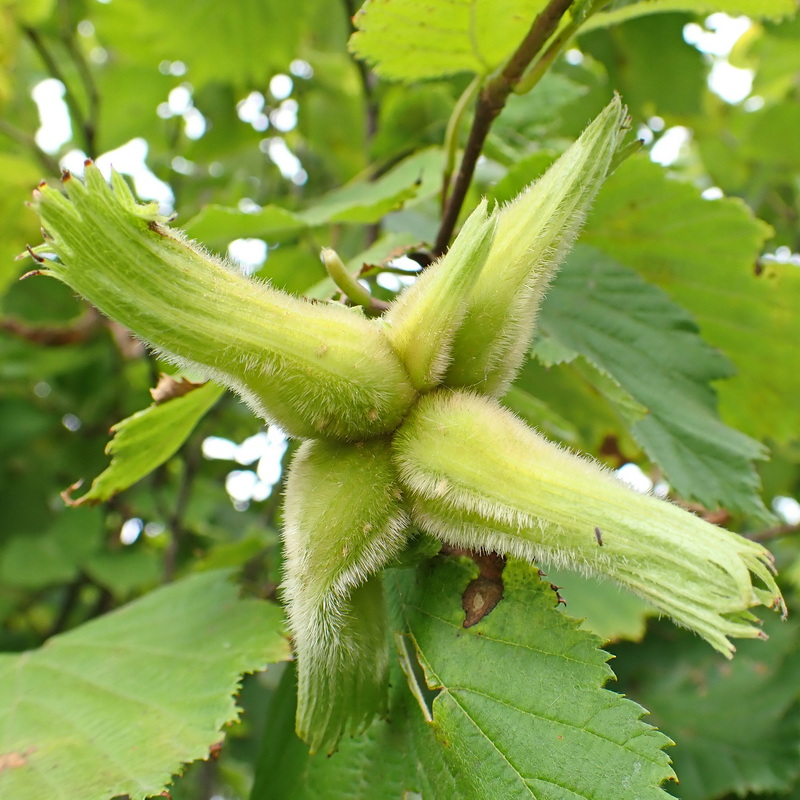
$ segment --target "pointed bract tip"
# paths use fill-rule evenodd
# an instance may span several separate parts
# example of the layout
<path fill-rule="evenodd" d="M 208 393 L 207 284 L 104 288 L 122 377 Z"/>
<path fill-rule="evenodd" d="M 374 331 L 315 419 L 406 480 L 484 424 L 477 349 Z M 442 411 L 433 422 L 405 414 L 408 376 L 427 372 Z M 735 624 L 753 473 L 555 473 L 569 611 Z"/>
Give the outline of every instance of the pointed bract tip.
<path fill-rule="evenodd" d="M 44 263 L 45 259 L 34 252 L 30 245 L 26 245 L 26 253 L 38 263 Z"/>
<path fill-rule="evenodd" d="M 84 167 L 89 167 L 93 166 L 94 163 L 92 159 L 88 158 L 84 160 Z"/>
<path fill-rule="evenodd" d="M 19 280 L 21 281 L 31 277 L 40 275 L 45 274 L 44 270 L 35 269 L 27 272 L 20 276 Z"/>
<path fill-rule="evenodd" d="M 72 177 L 72 175 L 70 171 L 66 169 L 63 169 L 62 172 L 61 179 L 62 183 L 65 183 L 69 181 Z"/>
<path fill-rule="evenodd" d="M 83 479 L 79 479 L 60 493 L 60 495 L 65 504 L 69 507 L 77 506 L 82 504 L 82 499 L 76 499 L 78 500 L 72 498 L 72 493 L 78 490 L 83 484 Z"/>

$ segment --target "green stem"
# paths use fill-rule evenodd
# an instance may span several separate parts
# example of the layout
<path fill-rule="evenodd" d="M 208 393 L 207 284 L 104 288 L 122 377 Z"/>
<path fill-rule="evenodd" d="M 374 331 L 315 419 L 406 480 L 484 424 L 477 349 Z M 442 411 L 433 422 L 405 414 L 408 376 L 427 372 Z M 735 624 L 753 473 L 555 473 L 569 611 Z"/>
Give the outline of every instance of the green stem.
<path fill-rule="evenodd" d="M 456 154 L 458 149 L 458 132 L 467 107 L 474 99 L 480 87 L 482 80 L 481 76 L 476 76 L 474 80 L 468 85 L 455 104 L 447 125 L 444 142 L 444 147 L 446 158 L 442 181 L 442 210 L 446 210 L 451 180 L 455 167 Z"/>
<path fill-rule="evenodd" d="M 363 306 L 370 314 L 379 315 L 388 308 L 388 304 L 374 297 L 370 293 L 348 270 L 336 252 L 329 248 L 323 248 L 321 252 L 321 258 L 328 274 L 335 284 L 353 304 Z"/>

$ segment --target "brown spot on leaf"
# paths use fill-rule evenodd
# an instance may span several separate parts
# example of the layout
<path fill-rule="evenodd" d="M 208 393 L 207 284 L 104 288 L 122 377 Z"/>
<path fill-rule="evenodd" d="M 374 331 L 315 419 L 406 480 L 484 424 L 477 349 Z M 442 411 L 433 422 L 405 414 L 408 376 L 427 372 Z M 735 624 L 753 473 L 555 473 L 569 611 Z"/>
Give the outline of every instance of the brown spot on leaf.
<path fill-rule="evenodd" d="M 177 379 L 164 373 L 161 373 L 156 387 L 150 389 L 151 396 L 156 404 L 161 404 L 169 400 L 181 397 L 204 385 L 204 382 L 196 383 L 182 377 Z"/>
<path fill-rule="evenodd" d="M 505 557 L 494 553 L 488 554 L 474 554 L 470 556 L 479 567 L 480 573 L 466 588 L 462 596 L 462 607 L 465 613 L 463 628 L 470 628 L 479 622 L 493 610 L 503 597 L 504 586 L 502 578 L 502 573 L 506 562 Z"/>
<path fill-rule="evenodd" d="M 27 765 L 28 761 L 28 756 L 34 752 L 35 748 L 31 747 L 23 751 L 14 751 L 4 754 L 0 754 L 0 772 L 11 769 L 19 768 Z"/>

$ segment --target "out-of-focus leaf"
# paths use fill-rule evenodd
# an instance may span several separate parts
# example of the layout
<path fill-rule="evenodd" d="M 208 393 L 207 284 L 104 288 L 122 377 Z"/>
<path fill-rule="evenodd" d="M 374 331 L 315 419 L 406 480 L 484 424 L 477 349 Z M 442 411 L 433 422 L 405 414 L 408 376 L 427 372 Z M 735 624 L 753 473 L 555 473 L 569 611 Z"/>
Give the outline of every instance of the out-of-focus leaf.
<path fill-rule="evenodd" d="M 180 448 L 199 420 L 213 405 L 224 392 L 224 388 L 212 383 L 207 383 L 183 396 L 158 405 L 153 405 L 116 424 L 112 429 L 114 436 L 105 450 L 112 456 L 111 465 L 95 478 L 89 491 L 71 504 L 75 505 L 99 503 L 124 490 L 166 461 Z"/>
<path fill-rule="evenodd" d="M 226 573 L 214 572 L 196 576 L 160 589 L 122 609 L 51 640 L 39 650 L 0 657 L 0 751 L 3 768 L 0 772 L 0 795 L 18 800 L 58 797 L 103 800 L 126 793 L 133 800 L 143 800 L 162 791 L 181 765 L 207 756 L 212 745 L 220 739 L 223 726 L 237 718 L 238 711 L 232 697 L 241 675 L 290 657 L 280 608 L 266 602 L 238 599 Z"/>
<path fill-rule="evenodd" d="M 465 71 L 483 75 L 491 72 L 513 53 L 531 26 L 536 16 L 547 4 L 542 0 L 449 0 L 433 3 L 422 0 L 370 0 L 355 17 L 356 33 L 351 37 L 350 46 L 355 55 L 370 62 L 381 76 L 392 79 L 410 80 L 443 76 Z"/>
<path fill-rule="evenodd" d="M 271 242 L 279 242 L 295 236 L 306 228 L 335 223 L 373 223 L 379 221 L 390 212 L 398 209 L 413 198 L 429 196 L 437 191 L 441 173 L 443 153 L 437 148 L 429 148 L 405 160 L 375 181 L 360 180 L 328 193 L 302 212 L 293 212 L 277 206 L 266 206 L 254 214 L 213 205 L 206 207 L 184 225 L 184 229 L 191 236 L 210 244 L 224 245 L 233 239 L 242 237 L 259 237 Z"/>
<path fill-rule="evenodd" d="M 177 78 L 163 74 L 151 64 L 144 65 L 135 60 L 131 63 L 115 59 L 107 68 L 98 71 L 96 79 L 102 102 L 99 106 L 99 118 L 97 126 L 98 142 L 98 151 L 103 153 L 115 149 L 135 138 L 145 138 L 152 148 L 156 145 L 167 123 L 156 114 L 158 105 L 167 101 L 169 92 L 178 82 Z"/>
<path fill-rule="evenodd" d="M 270 242 L 280 242 L 295 235 L 307 227 L 308 223 L 295 213 L 281 207 L 272 205 L 265 206 L 255 213 L 246 213 L 238 209 L 211 204 L 204 207 L 200 212 L 185 223 L 182 227 L 188 235 L 209 245 L 226 246 L 232 239 L 255 237 L 262 238 Z"/>
<path fill-rule="evenodd" d="M 648 16 L 632 19 L 609 30 L 596 31 L 579 39 L 582 50 L 604 64 L 608 72 L 608 84 L 621 94 L 634 119 L 646 119 L 656 114 L 669 118 L 684 118 L 702 113 L 708 68 L 702 53 L 684 40 L 682 33 L 684 26 L 694 18 L 688 14 L 670 14 L 666 16 Z M 656 69 L 654 59 L 656 51 L 658 56 Z"/>
<path fill-rule="evenodd" d="M 377 720 L 359 737 L 342 739 L 337 752 L 330 756 L 320 753 L 310 756 L 307 747 L 294 733 L 297 688 L 294 664 L 289 663 L 270 706 L 253 788 L 249 800 L 320 800 L 324 798 L 346 798 L 350 800 L 378 800 L 411 797 L 407 792 L 417 787 L 413 776 L 415 766 L 407 732 L 408 693 L 400 671 L 395 667 L 396 676 L 392 686 L 392 710 L 389 720 Z"/>
<path fill-rule="evenodd" d="M 511 561 L 504 572 L 505 596 L 486 617 L 470 629 L 464 629 L 461 596 L 476 571 L 452 558 L 421 568 L 419 573 L 396 571 L 389 576 L 411 638 L 408 659 L 418 658 L 424 675 L 409 679 L 430 720 L 412 709 L 412 726 L 436 738 L 419 751 L 423 771 L 431 772 L 429 783 L 436 786 L 439 772 L 447 772 L 457 793 L 433 791 L 430 797 L 455 797 L 473 800 L 534 797 L 544 800 L 583 798 L 618 800 L 668 797 L 659 784 L 673 775 L 663 748 L 670 740 L 641 721 L 643 708 L 601 687 L 612 675 L 596 637 L 577 629 L 578 623 L 555 610 L 556 596 L 531 566 Z"/>
<path fill-rule="evenodd" d="M 737 374 L 718 386 L 721 417 L 749 435 L 785 441 L 800 434 L 800 405 L 786 405 L 786 398 L 800 396 L 800 364 L 796 344 L 800 339 L 800 270 L 791 265 L 768 265 L 761 271 L 757 261 L 770 228 L 754 218 L 743 203 L 734 199 L 704 201 L 694 187 L 668 178 L 660 167 L 638 156 L 622 164 L 601 189 L 582 239 L 636 270 L 664 289 L 697 320 L 704 340 L 721 349 L 737 368 Z"/>
<path fill-rule="evenodd" d="M 640 0 L 633 2 L 626 0 L 615 0 L 598 13 L 589 18 L 581 29 L 585 31 L 618 24 L 627 20 L 645 15 L 675 11 L 683 11 L 700 15 L 722 12 L 734 16 L 745 15 L 755 18 L 776 20 L 795 14 L 796 8 L 795 0 Z"/>
<path fill-rule="evenodd" d="M 285 70 L 295 54 L 303 19 L 304 0 L 289 4 L 279 0 L 238 0 L 235 10 L 214 0 L 181 0 L 155 5 L 144 0 L 128 0 L 122 3 L 112 3 L 93 9 L 93 19 L 100 41 L 124 53 L 127 59 L 157 68 L 161 60 L 181 60 L 187 65 L 189 78 L 195 86 L 214 80 L 228 80 L 237 85 L 245 85 L 250 81 L 263 81 L 273 71 Z"/>
<path fill-rule="evenodd" d="M 503 404 L 513 411 L 530 425 L 551 438 L 566 443 L 578 443 L 579 435 L 574 425 L 554 410 L 545 402 L 519 387 L 514 386 L 503 396 Z"/>
<path fill-rule="evenodd" d="M 25 200 L 30 197 L 30 193 L 42 179 L 41 168 L 24 158 L 0 152 L 0 215 L 5 233 L 0 239 L 0 297 L 4 293 L 8 284 L 19 276 L 27 268 L 15 261 L 15 257 L 22 252 L 27 244 L 35 244 L 41 236 L 35 215 L 23 205 Z M 0 99 L 2 99 L 2 90 L 0 86 Z"/>
<path fill-rule="evenodd" d="M 163 567 L 161 555 L 155 551 L 138 548 L 127 547 L 113 552 L 98 552 L 91 556 L 82 566 L 84 570 L 95 582 L 109 590 L 115 598 L 126 599 L 134 592 L 154 588 L 163 577 Z"/>
<path fill-rule="evenodd" d="M 729 509 L 757 515 L 767 514 L 759 496 L 759 482 L 752 460 L 765 457 L 761 444 L 726 426 L 716 414 L 716 396 L 709 382 L 731 376 L 731 363 L 700 339 L 695 321 L 661 291 L 599 251 L 580 245 L 569 257 L 553 284 L 543 304 L 540 325 L 544 333 L 584 356 L 615 379 L 639 403 L 649 411 L 646 417 L 633 423 L 632 432 L 652 460 L 659 464 L 678 493 L 712 508 L 720 505 Z"/>
<path fill-rule="evenodd" d="M 569 616 L 582 621 L 581 628 L 590 631 L 608 642 L 623 640 L 640 641 L 645 634 L 647 619 L 657 613 L 639 598 L 608 582 L 592 576 L 586 576 L 544 565 L 547 580 L 557 585 L 566 603 L 565 611 Z"/>
<path fill-rule="evenodd" d="M 788 103 L 772 106 L 752 115 L 741 146 L 740 156 L 751 160 L 761 167 L 768 165 L 789 175 L 800 169 L 800 143 L 797 137 L 786 135 L 787 131 L 797 130 L 800 125 L 800 106 Z"/>
<path fill-rule="evenodd" d="M 62 511 L 49 529 L 36 535 L 19 535 L 11 539 L 0 554 L 0 583 L 10 586 L 32 589 L 40 589 L 46 586 L 71 581 L 101 544 L 103 533 L 102 515 L 95 509 L 84 509 L 66 510 Z"/>
<path fill-rule="evenodd" d="M 375 181 L 357 181 L 334 191 L 323 197 L 300 215 L 309 225 L 340 222 L 372 223 L 378 221 L 391 211 L 397 210 L 412 198 L 429 196 L 438 190 L 444 154 L 437 148 L 428 148 L 409 157 Z"/>
<path fill-rule="evenodd" d="M 649 705 L 655 723 L 679 743 L 672 753 L 680 783 L 672 791 L 685 800 L 705 800 L 731 795 L 751 797 L 750 792 L 787 792 L 800 774 L 800 762 L 796 756 L 800 745 L 800 709 L 797 686 L 800 681 L 800 653 L 797 624 L 767 619 L 764 626 L 771 639 L 768 644 L 748 640 L 737 644 L 737 656 L 729 663 L 707 650 L 699 640 L 673 628 L 658 627 L 659 638 L 649 636 L 642 648 L 619 645 L 615 662 L 621 683 L 636 699 Z"/>

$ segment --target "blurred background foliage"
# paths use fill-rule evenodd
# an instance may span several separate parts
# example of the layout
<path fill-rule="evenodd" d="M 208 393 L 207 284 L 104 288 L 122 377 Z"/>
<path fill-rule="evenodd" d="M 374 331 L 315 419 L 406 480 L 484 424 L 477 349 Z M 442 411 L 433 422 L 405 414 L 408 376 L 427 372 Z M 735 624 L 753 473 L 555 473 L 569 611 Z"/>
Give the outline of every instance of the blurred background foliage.
<path fill-rule="evenodd" d="M 274 599 L 280 576 L 279 531 L 282 469 L 292 451 L 278 431 L 268 430 L 231 394 L 211 400 L 175 442 L 159 436 L 145 446 L 159 465 L 132 487 L 97 506 L 67 507 L 61 494 L 80 479 L 88 483 L 108 466 L 109 428 L 150 405 L 162 365 L 122 328 L 102 318 L 57 281 L 15 280 L 28 268 L 13 257 L 40 239 L 34 216 L 23 204 L 33 186 L 67 168 L 79 174 L 87 156 L 128 175 L 138 195 L 179 214 L 175 223 L 255 276 L 293 292 L 324 298 L 334 292 L 317 257 L 321 246 L 334 246 L 385 300 L 414 274 L 415 258 L 431 244 L 438 229 L 446 127 L 470 75 L 431 75 L 410 84 L 382 79 L 348 52 L 354 0 L 240 0 L 235 4 L 181 0 L 153 5 L 142 0 L 1 0 L 0 5 L 0 221 L 0 650 L 26 650 L 179 576 L 223 566 L 238 569 L 247 593 Z M 513 97 L 491 130 L 465 210 L 483 194 L 503 203 L 544 170 L 617 90 L 628 105 L 644 151 L 623 164 L 603 189 L 577 252 L 554 287 L 542 314 L 542 333 L 507 403 L 554 439 L 594 454 L 635 482 L 687 501 L 700 513 L 774 545 L 790 597 L 800 581 L 800 349 L 800 224 L 800 20 L 773 22 L 675 12 L 643 16 L 577 36 L 531 93 Z M 796 622 L 771 625 L 774 648 L 744 644 L 730 666 L 699 641 L 648 618 L 642 604 L 585 579 L 552 573 L 568 601 L 567 612 L 612 642 L 620 689 L 653 711 L 652 721 L 680 743 L 672 753 L 682 783 L 669 789 L 684 798 L 800 796 L 800 646 Z M 240 700 L 246 711 L 217 760 L 193 765 L 172 789 L 172 798 L 246 798 L 280 669 L 246 680 Z M 644 290 L 651 299 L 651 317 L 629 299 Z M 627 330 L 605 345 L 597 340 L 613 323 Z M 679 332 L 695 337 L 688 350 L 673 350 Z M 167 403 L 166 429 L 185 416 Z M 286 722 L 279 694 L 272 719 Z"/>

